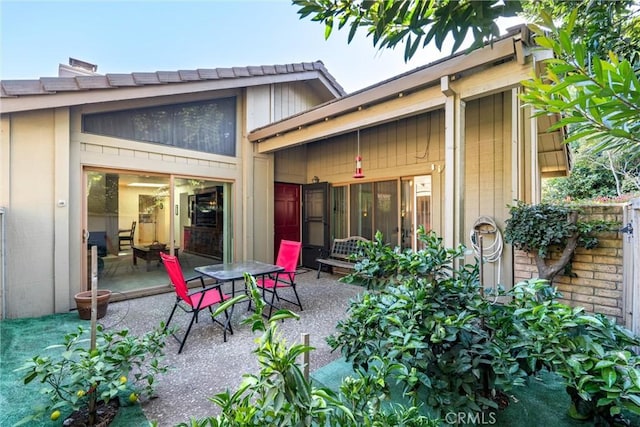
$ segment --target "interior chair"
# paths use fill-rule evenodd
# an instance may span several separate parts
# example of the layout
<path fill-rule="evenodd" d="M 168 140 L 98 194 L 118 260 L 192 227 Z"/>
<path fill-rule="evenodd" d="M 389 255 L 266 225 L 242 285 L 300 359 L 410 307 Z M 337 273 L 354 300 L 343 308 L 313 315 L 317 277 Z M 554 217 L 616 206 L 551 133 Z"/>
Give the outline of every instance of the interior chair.
<path fill-rule="evenodd" d="M 87 240 L 88 256 L 90 256 L 91 246 L 97 246 L 97 258 L 98 277 L 102 277 L 104 270 L 105 264 L 104 257 L 108 256 L 107 249 L 107 239 L 106 232 L 102 231 L 91 231 Z M 90 257 L 89 260 L 89 268 L 91 264 Z"/>
<path fill-rule="evenodd" d="M 123 251 L 123 243 L 126 247 L 128 244 L 128 250 L 133 246 L 135 230 L 137 222 L 133 221 L 130 229 L 123 229 L 119 230 L 119 251 Z"/>
<path fill-rule="evenodd" d="M 298 306 L 302 312 L 303 308 L 299 296 L 296 289 L 295 276 L 301 249 L 301 242 L 282 240 L 279 248 L 276 265 L 283 267 L 283 271 L 260 278 L 256 281 L 258 288 L 262 290 L 263 298 L 270 307 L 268 317 L 271 317 L 276 299 L 286 301 Z M 278 290 L 282 288 L 292 288 L 296 301 L 293 301 L 282 297 Z M 270 293 L 272 298 L 268 302 L 266 298 L 266 293 Z"/>
<path fill-rule="evenodd" d="M 230 298 L 231 297 L 223 293 L 219 284 L 214 286 L 206 287 L 202 276 L 197 276 L 189 279 L 185 279 L 177 257 L 163 253 L 159 253 L 170 280 L 176 293 L 176 301 L 164 329 L 166 332 L 178 306 L 187 313 L 192 314 L 191 319 L 183 338 L 179 338 L 176 334 L 172 334 L 180 344 L 178 353 L 181 353 L 194 322 L 197 323 L 199 312 L 205 309 L 209 310 L 213 322 L 217 323 L 223 327 L 223 334 L 225 343 L 227 339 L 227 330 L 230 334 L 234 334 L 230 324 L 231 316 L 225 309 L 226 322 L 221 322 L 214 317 L 212 307 Z M 188 283 L 195 280 L 200 280 L 202 289 L 189 290 Z"/>

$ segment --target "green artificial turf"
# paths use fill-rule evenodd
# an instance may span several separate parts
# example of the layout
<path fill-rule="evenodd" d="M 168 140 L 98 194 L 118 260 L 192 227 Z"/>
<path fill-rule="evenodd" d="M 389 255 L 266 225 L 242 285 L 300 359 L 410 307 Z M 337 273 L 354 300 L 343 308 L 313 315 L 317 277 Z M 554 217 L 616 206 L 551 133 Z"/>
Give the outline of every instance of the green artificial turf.
<path fill-rule="evenodd" d="M 43 354 L 43 350 L 50 345 L 63 343 L 64 335 L 74 331 L 81 325 L 89 330 L 90 322 L 79 319 L 77 312 L 65 314 L 58 314 L 36 318 L 3 320 L 0 325 L 0 426 L 9 427 L 31 414 L 31 408 L 35 405 L 43 405 L 47 403 L 46 396 L 40 394 L 41 383 L 35 381 L 27 385 L 22 384 L 22 372 L 13 371 L 37 354 Z M 149 424 L 139 405 L 121 406 L 117 416 L 109 427 L 148 426 Z M 59 420 L 52 422 L 47 418 L 36 423 L 26 424 L 32 426 L 61 426 L 63 419 L 70 414 L 63 413 Z"/>

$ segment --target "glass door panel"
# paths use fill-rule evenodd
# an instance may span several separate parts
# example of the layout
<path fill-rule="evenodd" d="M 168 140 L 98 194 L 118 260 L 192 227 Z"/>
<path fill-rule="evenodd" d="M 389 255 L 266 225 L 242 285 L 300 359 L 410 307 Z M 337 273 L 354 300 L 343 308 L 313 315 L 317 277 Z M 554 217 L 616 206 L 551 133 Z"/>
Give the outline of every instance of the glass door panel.
<path fill-rule="evenodd" d="M 394 246 L 398 245 L 398 184 L 396 180 L 390 181 L 377 182 L 374 184 L 375 194 L 375 200 L 373 222 L 374 230 L 379 231 L 383 234 L 384 241 Z"/>
<path fill-rule="evenodd" d="M 361 236 L 369 239 L 373 239 L 373 183 L 364 183 L 362 184 L 354 184 L 350 185 L 350 197 L 351 201 L 350 218 L 350 235 L 355 236 Z"/>
<path fill-rule="evenodd" d="M 331 215 L 330 222 L 331 222 L 330 231 L 332 240 L 336 238 L 344 238 L 348 237 L 348 213 L 347 209 L 348 205 L 347 190 L 347 186 L 341 186 L 337 187 L 332 187 L 331 192 Z"/>
<path fill-rule="evenodd" d="M 417 176 L 414 178 L 415 186 L 414 184 L 415 192 L 415 217 L 416 231 L 418 226 L 423 225 L 425 230 L 429 232 L 432 228 L 431 217 L 431 210 L 432 188 L 431 175 L 425 176 Z M 418 245 L 416 241 L 417 249 L 422 249 L 423 244 Z"/>
<path fill-rule="evenodd" d="M 98 246 L 98 286 L 116 292 L 148 292 L 166 290 L 168 279 L 160 260 L 160 252 L 177 254 L 186 275 L 190 275 L 194 266 L 218 263 L 223 259 L 228 243 L 224 237 L 226 228 L 225 197 L 230 185 L 218 182 L 184 178 L 171 179 L 170 175 L 160 175 L 87 170 L 86 211 L 87 250 L 93 245 Z M 90 283 L 91 273 L 88 268 L 87 283 Z"/>
<path fill-rule="evenodd" d="M 413 178 L 406 178 L 401 180 L 401 204 L 400 208 L 401 224 L 401 248 L 406 249 L 410 249 L 414 247 L 414 205 Z"/>

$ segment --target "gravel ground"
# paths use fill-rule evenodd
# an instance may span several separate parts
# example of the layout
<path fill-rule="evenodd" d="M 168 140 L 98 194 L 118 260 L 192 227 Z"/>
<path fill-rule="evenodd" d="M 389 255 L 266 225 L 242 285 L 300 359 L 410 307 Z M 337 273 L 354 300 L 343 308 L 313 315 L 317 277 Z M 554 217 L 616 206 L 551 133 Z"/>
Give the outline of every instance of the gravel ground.
<path fill-rule="evenodd" d="M 199 323 L 194 324 L 182 353 L 177 353 L 179 344 L 171 337 L 165 350 L 166 360 L 172 368 L 168 373 L 157 377 L 157 397 L 141 404 L 148 421 L 157 421 L 159 426 L 174 426 L 181 422 L 187 422 L 191 417 L 200 418 L 219 413 L 218 407 L 207 399 L 220 392 L 236 389 L 244 373 L 257 373 L 258 367 L 254 352 L 257 335 L 251 332 L 250 325 L 240 325 L 241 320 L 247 316 L 246 303 L 242 303 L 234 311 L 232 319 L 233 335 L 228 335 L 227 343 L 223 342 L 222 327 L 209 321 L 206 313 L 202 313 Z M 317 280 L 315 271 L 307 271 L 296 276 L 297 288 L 304 310 L 299 312 L 296 306 L 284 304 L 284 308 L 288 308 L 300 314 L 300 321 L 289 319 L 278 324 L 279 331 L 289 344 L 299 342 L 303 333 L 310 333 L 310 345 L 316 349 L 310 353 L 310 371 L 312 372 L 338 358 L 339 352 L 331 352 L 325 341 L 326 337 L 334 332 L 337 321 L 345 317 L 350 299 L 362 291 L 361 287 L 337 283 L 338 276 L 325 273 Z M 174 294 L 166 294 L 111 303 L 107 315 L 100 321 L 104 326 L 118 330 L 126 327 L 139 336 L 167 319 L 175 300 Z M 180 326 L 183 332 L 191 316 L 177 309 L 172 325 Z"/>

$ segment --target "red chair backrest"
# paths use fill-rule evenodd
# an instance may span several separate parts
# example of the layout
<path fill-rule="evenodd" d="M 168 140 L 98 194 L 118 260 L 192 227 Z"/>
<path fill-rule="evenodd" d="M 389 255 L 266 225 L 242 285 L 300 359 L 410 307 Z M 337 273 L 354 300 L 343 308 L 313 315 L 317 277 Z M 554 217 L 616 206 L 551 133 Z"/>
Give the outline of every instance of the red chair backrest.
<path fill-rule="evenodd" d="M 193 306 L 192 301 L 188 293 L 187 285 L 178 260 L 176 256 L 169 255 L 161 252 L 160 255 L 168 275 L 176 293 L 182 299 L 191 306 Z"/>
<path fill-rule="evenodd" d="M 298 260 L 300 255 L 301 247 L 301 242 L 298 242 L 286 240 L 281 240 L 277 258 L 276 265 L 284 267 L 284 271 L 288 272 L 295 273 L 298 265 Z"/>

